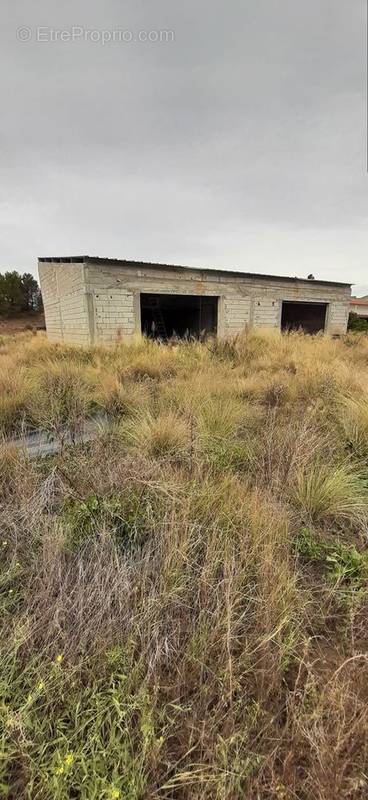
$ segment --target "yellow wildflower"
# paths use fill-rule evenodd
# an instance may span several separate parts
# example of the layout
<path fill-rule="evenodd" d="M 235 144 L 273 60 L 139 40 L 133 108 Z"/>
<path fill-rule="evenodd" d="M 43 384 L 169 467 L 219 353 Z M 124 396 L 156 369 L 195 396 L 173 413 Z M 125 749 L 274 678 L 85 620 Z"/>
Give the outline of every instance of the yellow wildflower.
<path fill-rule="evenodd" d="M 66 755 L 64 760 L 66 765 L 69 766 L 70 766 L 73 764 L 74 760 L 74 755 L 70 753 Z"/>
<path fill-rule="evenodd" d="M 111 796 L 111 800 L 119 800 L 119 799 L 121 796 L 120 791 L 116 788 L 112 788 L 110 798 Z"/>
<path fill-rule="evenodd" d="M 61 663 L 63 658 L 63 654 L 58 654 L 55 659 L 56 663 L 60 664 Z"/>
<path fill-rule="evenodd" d="M 37 690 L 40 691 L 42 691 L 44 689 L 45 685 L 43 681 L 40 681 L 37 686 Z"/>

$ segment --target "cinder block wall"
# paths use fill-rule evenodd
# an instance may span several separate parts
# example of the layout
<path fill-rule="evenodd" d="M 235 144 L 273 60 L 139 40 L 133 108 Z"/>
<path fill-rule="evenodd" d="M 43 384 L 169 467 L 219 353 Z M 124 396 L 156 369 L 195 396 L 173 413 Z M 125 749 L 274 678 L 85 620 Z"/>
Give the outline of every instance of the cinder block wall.
<path fill-rule="evenodd" d="M 326 332 L 332 334 L 342 334 L 346 332 L 350 297 L 350 287 L 325 284 L 314 281 L 291 281 L 221 273 L 213 271 L 181 270 L 174 268 L 161 268 L 147 264 L 124 264 L 87 260 L 85 264 L 41 262 L 39 266 L 41 285 L 45 304 L 47 332 L 51 339 L 84 344 L 89 343 L 100 343 L 112 344 L 119 340 L 128 341 L 141 331 L 140 306 L 140 293 L 165 293 L 215 296 L 219 297 L 218 336 L 230 336 L 241 332 L 248 326 L 280 329 L 282 301 L 307 301 L 327 303 Z"/>
<path fill-rule="evenodd" d="M 95 340 L 112 342 L 119 338 L 128 338 L 141 331 L 140 310 L 140 293 L 162 293 L 219 296 L 218 335 L 223 336 L 234 335 L 243 331 L 246 326 L 280 328 L 282 301 L 308 301 L 328 303 L 326 332 L 333 334 L 345 334 L 349 310 L 350 287 L 320 284 L 316 281 L 304 282 L 296 280 L 292 282 L 243 276 L 227 276 L 222 273 L 208 272 L 199 273 L 188 268 L 185 272 L 142 265 L 138 268 L 134 265 L 111 265 L 107 262 L 103 264 L 86 264 L 87 291 L 93 299 Z"/>
<path fill-rule="evenodd" d="M 84 272 L 85 268 L 84 264 L 72 263 L 68 264 L 47 262 L 39 262 L 39 276 L 44 305 L 46 326 L 48 338 L 52 341 L 63 341 L 78 344 L 89 344 L 91 339 L 91 332 L 89 326 L 89 313 Z"/>

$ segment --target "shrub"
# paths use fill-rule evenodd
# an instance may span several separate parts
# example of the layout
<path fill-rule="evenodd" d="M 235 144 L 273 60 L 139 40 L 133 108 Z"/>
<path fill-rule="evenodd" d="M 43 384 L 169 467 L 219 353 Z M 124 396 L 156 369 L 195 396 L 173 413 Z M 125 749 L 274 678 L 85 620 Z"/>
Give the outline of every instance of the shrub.
<path fill-rule="evenodd" d="M 367 333 L 368 331 L 368 321 L 357 314 L 353 312 L 350 312 L 348 322 L 348 331 L 356 332 L 360 332 Z"/>

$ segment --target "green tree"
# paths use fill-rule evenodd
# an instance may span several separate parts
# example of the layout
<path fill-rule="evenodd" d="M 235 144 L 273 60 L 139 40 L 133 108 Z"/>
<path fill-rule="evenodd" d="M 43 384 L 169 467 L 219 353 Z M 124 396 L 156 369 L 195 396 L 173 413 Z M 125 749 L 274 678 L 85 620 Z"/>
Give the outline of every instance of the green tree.
<path fill-rule="evenodd" d="M 348 326 L 348 330 L 355 332 L 368 332 L 368 320 L 359 316 L 359 315 L 351 311 L 349 315 Z"/>
<path fill-rule="evenodd" d="M 41 310 L 43 306 L 40 288 L 35 278 L 29 273 L 24 273 L 21 278 L 21 282 L 24 296 L 24 310 L 32 310 L 37 311 Z"/>
<path fill-rule="evenodd" d="M 40 289 L 36 280 L 31 274 L 27 273 L 21 275 L 16 271 L 8 271 L 0 275 L 0 315 L 5 316 L 12 316 L 29 311 L 38 311 L 42 309 L 42 299 Z"/>

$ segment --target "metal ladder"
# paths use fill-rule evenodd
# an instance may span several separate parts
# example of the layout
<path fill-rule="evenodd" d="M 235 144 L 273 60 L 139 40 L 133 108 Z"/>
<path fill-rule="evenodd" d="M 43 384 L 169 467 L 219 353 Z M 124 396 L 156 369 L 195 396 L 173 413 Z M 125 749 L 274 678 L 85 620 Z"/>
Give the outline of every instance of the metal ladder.
<path fill-rule="evenodd" d="M 145 303 L 146 307 L 152 311 L 153 322 L 154 326 L 154 331 L 155 335 L 159 338 L 167 338 L 167 332 L 164 319 L 160 305 L 158 297 L 149 297 L 151 298 L 146 298 Z"/>

